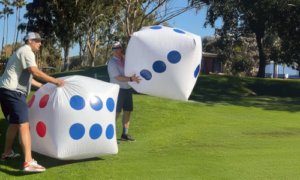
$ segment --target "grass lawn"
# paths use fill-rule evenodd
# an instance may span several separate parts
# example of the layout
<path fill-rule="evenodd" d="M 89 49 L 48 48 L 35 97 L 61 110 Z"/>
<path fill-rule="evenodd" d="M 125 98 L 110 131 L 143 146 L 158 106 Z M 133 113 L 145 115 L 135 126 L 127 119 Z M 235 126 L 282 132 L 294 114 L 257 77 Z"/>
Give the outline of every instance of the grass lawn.
<path fill-rule="evenodd" d="M 132 115 L 129 132 L 138 141 L 134 143 L 121 141 L 118 154 L 77 161 L 61 161 L 34 153 L 33 157 L 48 169 L 45 173 L 37 174 L 25 174 L 21 171 L 23 163 L 23 158 L 8 161 L 0 163 L 0 179 L 78 179 L 120 179 L 125 180 L 164 179 L 184 179 L 207 180 L 211 179 L 246 180 L 260 179 L 264 180 L 271 179 L 300 179 L 300 145 L 299 141 L 300 135 L 300 99 L 298 94 L 300 90 L 300 82 L 291 80 L 279 80 L 201 75 L 190 98 L 191 102 L 178 101 L 138 94 L 134 94 L 134 111 Z M 78 74 L 93 77 L 96 71 L 99 79 L 108 81 L 106 66 L 100 66 L 92 69 L 56 74 L 52 75 L 56 77 Z M 8 125 L 1 112 L 0 117 L 0 151 L 4 149 L 5 132 Z M 17 152 L 22 152 L 16 138 L 13 148 Z M 122 130 L 120 117 L 117 126 L 118 139 Z"/>

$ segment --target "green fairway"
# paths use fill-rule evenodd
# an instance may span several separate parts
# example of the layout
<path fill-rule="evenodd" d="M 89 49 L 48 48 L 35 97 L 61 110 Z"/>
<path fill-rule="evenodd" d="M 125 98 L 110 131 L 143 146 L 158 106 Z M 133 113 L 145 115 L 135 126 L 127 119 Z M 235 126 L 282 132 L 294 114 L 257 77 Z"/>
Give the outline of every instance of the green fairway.
<path fill-rule="evenodd" d="M 212 179 L 233 180 L 252 180 L 256 179 L 269 180 L 277 179 L 298 180 L 300 176 L 300 125 L 299 121 L 300 113 L 300 82 L 291 80 L 280 80 L 201 75 L 188 102 L 177 101 L 134 93 L 134 112 L 132 113 L 129 133 L 137 142 L 121 142 L 118 154 L 77 161 L 61 161 L 34 153 L 33 156 L 39 163 L 47 168 L 46 172 L 39 174 L 25 174 L 21 171 L 23 163 L 23 157 L 5 162 L 0 162 L 0 179 L 43 179 L 47 180 L 58 179 L 82 179 L 86 180 L 93 179 L 151 180 L 180 179 L 207 180 Z M 96 72 L 99 79 L 108 81 L 106 66 L 99 67 L 77 71 L 53 74 L 54 78 L 69 75 L 83 75 L 93 77 Z M 0 152 L 4 150 L 5 133 L 8 124 L 1 112 L 0 117 Z M 13 148 L 15 152 L 21 152 L 21 148 L 16 138 Z M 117 136 L 120 137 L 122 129 L 121 124 L 121 117 L 117 124 Z M 30 99 L 34 92 L 27 98 Z"/>

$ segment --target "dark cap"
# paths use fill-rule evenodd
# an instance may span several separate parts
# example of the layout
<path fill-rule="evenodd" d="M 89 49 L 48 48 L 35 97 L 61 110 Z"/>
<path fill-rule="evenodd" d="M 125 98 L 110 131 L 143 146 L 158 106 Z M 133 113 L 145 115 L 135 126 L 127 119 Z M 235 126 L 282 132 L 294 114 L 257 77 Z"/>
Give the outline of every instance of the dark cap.
<path fill-rule="evenodd" d="M 44 40 L 46 39 L 42 38 L 41 37 L 38 33 L 34 32 L 30 32 L 26 35 L 25 40 L 31 39 L 36 40 Z"/>

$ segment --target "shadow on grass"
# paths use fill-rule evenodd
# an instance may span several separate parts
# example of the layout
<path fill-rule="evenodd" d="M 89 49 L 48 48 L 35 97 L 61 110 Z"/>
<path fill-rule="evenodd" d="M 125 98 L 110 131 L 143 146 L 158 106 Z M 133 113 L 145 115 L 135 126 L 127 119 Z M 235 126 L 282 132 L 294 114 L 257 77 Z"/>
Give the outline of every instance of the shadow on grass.
<path fill-rule="evenodd" d="M 29 175 L 34 173 L 25 173 L 23 172 L 24 156 L 22 152 L 23 152 L 21 146 L 18 141 L 18 138 L 16 137 L 13 143 L 12 149 L 13 147 L 14 152 L 22 154 L 20 155 L 22 156 L 17 158 L 4 161 L 5 162 L 0 161 L 0 172 L 13 176 L 24 176 Z M 83 160 L 60 160 L 45 156 L 38 153 L 32 152 L 32 157 L 47 169 L 54 167 L 62 166 L 70 164 L 78 163 L 83 162 L 96 161 L 103 160 L 105 159 L 99 158 L 91 158 Z M 6 119 L 2 118 L 0 121 L 0 149 L 3 153 L 4 150 L 5 142 L 5 136 L 8 125 L 9 125 Z"/>
<path fill-rule="evenodd" d="M 190 97 L 190 100 L 206 103 L 207 105 L 224 104 L 224 105 L 228 104 L 247 107 L 257 107 L 262 108 L 266 110 L 278 110 L 283 111 L 296 112 L 300 111 L 300 99 L 299 95 L 300 89 L 300 81 L 292 80 L 277 80 L 262 78 L 242 78 L 227 76 L 203 75 L 199 77 L 194 89 Z"/>

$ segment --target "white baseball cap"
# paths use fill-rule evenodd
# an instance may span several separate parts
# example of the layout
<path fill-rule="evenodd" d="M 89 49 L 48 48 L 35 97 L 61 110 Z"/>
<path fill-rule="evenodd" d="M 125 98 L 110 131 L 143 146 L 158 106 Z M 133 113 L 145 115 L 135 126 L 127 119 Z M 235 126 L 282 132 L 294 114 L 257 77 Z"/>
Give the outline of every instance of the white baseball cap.
<path fill-rule="evenodd" d="M 116 42 L 112 43 L 112 46 L 117 46 L 122 47 L 122 44 L 118 41 L 114 41 Z"/>
<path fill-rule="evenodd" d="M 25 40 L 31 39 L 40 40 L 44 40 L 46 39 L 42 38 L 41 37 L 38 33 L 34 32 L 30 32 L 26 35 Z"/>

